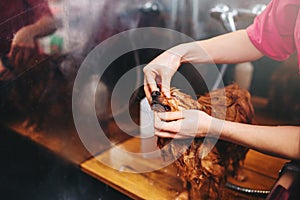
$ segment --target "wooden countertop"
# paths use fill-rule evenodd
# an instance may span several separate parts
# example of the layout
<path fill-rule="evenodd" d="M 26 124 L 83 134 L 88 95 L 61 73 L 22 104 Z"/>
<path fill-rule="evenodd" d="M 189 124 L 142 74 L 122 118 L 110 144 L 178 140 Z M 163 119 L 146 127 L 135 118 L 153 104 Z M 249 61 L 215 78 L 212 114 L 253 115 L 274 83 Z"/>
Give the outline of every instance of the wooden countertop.
<path fill-rule="evenodd" d="M 85 147 L 74 125 L 70 123 L 65 126 L 55 126 L 55 124 L 51 124 L 50 128 L 38 131 L 26 128 L 24 126 L 22 121 L 14 120 L 16 121 L 5 123 L 5 127 L 6 127 L 22 136 L 26 137 L 33 141 L 37 144 L 46 149 L 52 152 L 58 156 L 78 166 L 83 162 L 100 153 L 110 148 L 110 144 L 99 142 L 98 138 L 90 137 L 86 138 L 90 148 L 88 149 Z M 114 122 L 110 122 L 108 126 L 112 127 L 109 133 L 111 135 L 110 139 L 113 143 L 117 143 L 125 140 L 129 138 L 129 136 L 120 131 L 115 125 Z"/>
<path fill-rule="evenodd" d="M 160 158 L 150 159 L 148 160 L 141 157 L 132 157 L 127 152 L 139 153 L 141 149 L 140 138 L 132 138 L 117 146 L 116 146 L 81 164 L 82 170 L 94 177 L 123 193 L 135 199 L 175 199 L 179 193 L 183 190 L 180 178 L 177 175 L 176 166 L 171 164 L 160 169 L 156 168 L 162 162 Z M 244 171 L 247 176 L 246 182 L 237 182 L 230 178 L 228 181 L 237 185 L 253 189 L 270 190 L 275 182 L 278 174 L 278 172 L 286 161 L 285 160 L 265 155 L 255 151 L 250 150 L 245 161 L 245 166 Z M 227 199 L 264 199 L 261 197 L 248 195 L 226 188 L 225 191 Z M 142 173 L 138 173 L 140 170 L 149 170 Z"/>
<path fill-rule="evenodd" d="M 31 130 L 23 126 L 23 122 L 19 120 L 15 119 L 7 122 L 3 122 L 4 125 L 9 128 L 23 136 L 30 138 L 31 140 L 55 153 L 77 165 L 106 150 L 111 147 L 108 145 L 100 145 L 91 138 L 91 143 L 95 143 L 94 148 L 88 151 L 83 144 L 72 121 L 74 119 L 66 119 L 68 126 L 58 126 L 52 123 L 49 124 L 50 129 L 38 131 Z M 272 117 L 265 109 L 267 104 L 267 99 L 253 96 L 252 99 L 256 114 L 255 117 L 255 121 L 262 125 L 274 125 L 295 124 L 295 122 L 293 123 Z M 110 122 L 109 129 L 111 140 L 115 143 L 121 142 L 129 138 L 128 134 L 123 134 L 114 123 L 115 122 Z M 134 110 L 138 110 L 138 103 L 133 105 Z M 133 115 L 136 119 L 134 120 L 138 121 L 137 113 Z"/>
<path fill-rule="evenodd" d="M 95 142 L 95 147 L 92 152 L 87 151 L 78 135 L 76 129 L 73 125 L 66 127 L 56 127 L 51 124 L 51 130 L 39 131 L 37 132 L 28 130 L 22 126 L 22 122 L 16 121 L 10 123 L 6 123 L 6 126 L 21 135 L 29 138 L 38 144 L 47 149 L 81 167 L 83 171 L 105 183 L 130 197 L 137 199 L 174 199 L 182 189 L 181 182 L 177 174 L 176 168 L 173 164 L 160 169 L 155 168 L 161 163 L 161 160 L 132 159 L 123 154 L 114 147 L 106 145 L 100 145 L 91 138 L 91 142 Z M 237 182 L 229 178 L 230 182 L 243 187 L 265 190 L 270 190 L 278 175 L 278 171 L 286 161 L 281 159 L 261 154 L 251 150 L 248 154 L 245 163 L 245 167 L 244 171 L 248 178 L 245 182 Z M 123 148 L 129 151 L 136 152 L 140 151 L 141 145 L 138 138 L 129 139 L 128 135 L 121 134 L 112 122 L 109 128 L 112 137 L 110 141 L 116 141 L 113 143 L 120 143 L 117 148 Z M 253 98 L 256 114 L 256 121 L 260 124 L 267 125 L 290 124 L 290 122 L 272 118 L 268 112 L 265 112 L 265 100 L 260 98 Z M 263 199 L 263 198 L 246 195 L 226 188 L 226 194 L 232 199 Z M 137 167 L 147 168 L 149 172 L 140 173 L 136 173 Z M 110 163 L 116 169 L 113 169 L 104 164 L 103 161 Z M 126 166 L 120 161 L 127 160 Z"/>

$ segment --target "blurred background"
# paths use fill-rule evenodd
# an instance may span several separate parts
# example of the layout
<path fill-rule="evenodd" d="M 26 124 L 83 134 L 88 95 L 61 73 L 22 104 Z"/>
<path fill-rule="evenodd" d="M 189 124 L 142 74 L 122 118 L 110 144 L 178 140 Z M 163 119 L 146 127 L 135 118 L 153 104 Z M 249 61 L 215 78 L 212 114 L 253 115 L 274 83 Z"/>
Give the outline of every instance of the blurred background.
<path fill-rule="evenodd" d="M 83 145 L 74 125 L 72 113 L 72 98 L 73 86 L 78 70 L 85 59 L 94 48 L 110 37 L 127 30 L 143 27 L 160 27 L 178 31 L 196 40 L 206 39 L 221 34 L 245 28 L 251 23 L 256 15 L 264 9 L 270 0 L 114 0 L 49 0 L 49 5 L 57 22 L 58 29 L 52 34 L 39 40 L 40 52 L 50 58 L 37 66 L 50 66 L 57 71 L 51 73 L 44 71 L 27 72 L 24 76 L 14 81 L 12 85 L 1 82 L 0 117 L 1 117 L 0 152 L 1 158 L 0 195 L 9 199 L 127 199 L 128 197 L 83 172 L 80 167 L 81 163 L 110 148 L 108 144 L 98 144 L 96 138 L 90 138 L 90 142 L 94 149 L 88 151 Z M 294 55 L 286 61 L 280 62 L 265 57 L 251 63 L 243 63 L 235 65 L 217 65 L 218 69 L 222 72 L 222 80 L 225 85 L 236 82 L 250 91 L 256 114 L 256 121 L 260 124 L 274 125 L 287 124 L 299 124 L 300 114 L 300 81 L 298 73 L 297 60 Z M 123 54 L 109 66 L 101 66 L 101 62 L 94 63 L 98 68 L 107 67 L 102 77 L 91 76 L 83 89 L 79 91 L 82 95 L 77 106 L 84 112 L 89 112 L 94 100 L 89 98 L 96 87 L 94 107 L 100 124 L 109 138 L 115 143 L 122 142 L 130 137 L 116 125 L 112 115 L 110 100 L 115 85 L 124 74 L 137 66 L 135 84 L 141 85 L 142 67 L 163 51 L 159 49 L 140 49 Z M 212 73 L 210 65 L 203 65 L 203 74 L 194 73 L 194 67 L 186 63 L 185 67 L 180 68 L 180 72 L 191 84 L 196 94 L 201 95 L 218 86 L 216 81 L 219 75 Z M 140 124 L 140 102 L 145 96 L 142 88 L 138 88 L 132 95 L 129 105 L 123 105 L 121 99 L 114 102 L 121 113 L 128 109 L 135 124 Z M 204 83 L 202 75 L 209 77 L 210 83 Z M 133 135 L 138 134 L 140 130 L 129 129 Z M 171 39 L 163 35 L 156 35 L 165 40 Z M 37 88 L 48 92 L 46 94 L 37 92 Z M 232 13 L 239 13 L 231 18 Z M 35 77 L 35 82 L 30 82 Z M 183 41 L 175 41 L 179 44 Z"/>
<path fill-rule="evenodd" d="M 234 23 L 235 29 L 241 29 L 247 27 L 252 21 L 254 17 L 259 11 L 259 9 L 263 10 L 263 6 L 269 2 L 268 0 L 248 0 L 250 1 L 224 0 L 186 0 L 182 1 L 174 0 L 160 0 L 156 1 L 138 0 L 132 0 L 94 1 L 86 0 L 84 1 L 50 0 L 49 3 L 54 14 L 59 22 L 60 26 L 56 33 L 41 40 L 41 47 L 45 53 L 51 53 L 51 46 L 59 45 L 59 51 L 67 53 L 80 51 L 82 55 L 86 54 L 97 45 L 109 37 L 126 30 L 134 28 L 151 26 L 167 28 L 181 32 L 196 40 L 209 38 L 226 32 L 233 31 L 230 25 L 230 19 L 221 19 L 220 14 L 221 11 L 217 11 L 217 14 L 212 14 L 217 6 L 227 6 L 229 10 L 237 10 L 241 13 L 234 18 Z M 253 69 L 247 73 L 252 73 L 251 82 L 248 87 L 255 96 L 268 97 L 270 86 L 271 75 L 280 63 L 264 58 L 252 63 Z M 142 52 L 140 56 L 140 63 L 146 63 L 159 53 L 147 52 Z M 234 80 L 234 65 L 227 69 L 224 79 L 225 84 Z M 222 12 L 227 12 L 226 8 Z M 253 15 L 248 14 L 253 11 Z"/>
<path fill-rule="evenodd" d="M 52 35 L 41 40 L 41 47 L 45 53 L 53 53 L 50 49 L 57 45 L 60 52 L 67 53 L 76 57 L 80 56 L 76 62 L 80 63 L 89 52 L 96 46 L 106 39 L 125 30 L 142 27 L 160 27 L 178 31 L 187 35 L 195 40 L 206 39 L 217 35 L 236 30 L 245 28 L 252 23 L 254 17 L 262 11 L 269 0 L 251 0 L 247 1 L 229 0 L 185 0 L 181 1 L 177 0 L 113 0 L 93 1 L 87 0 L 83 1 L 51 0 L 49 4 L 59 23 L 59 29 Z M 223 81 L 225 85 L 229 84 L 233 82 L 237 82 L 243 87 L 250 90 L 252 95 L 258 97 L 263 97 L 260 100 L 274 110 L 274 114 L 279 113 L 278 116 L 294 113 L 290 118 L 298 118 L 299 112 L 298 97 L 291 94 L 298 88 L 284 88 L 284 79 L 282 74 L 279 82 L 277 74 L 281 65 L 289 65 L 288 70 L 284 70 L 287 77 L 293 75 L 296 69 L 297 61 L 293 55 L 290 61 L 282 63 L 265 57 L 251 63 L 245 63 L 237 65 L 228 65 L 223 75 Z M 103 81 L 110 90 L 120 77 L 133 66 L 145 64 L 162 52 L 157 50 L 142 50 L 130 53 L 117 61 L 112 65 L 104 76 Z M 190 75 L 187 78 L 192 84 L 197 94 L 207 93 L 207 89 L 203 89 L 203 84 L 198 84 L 201 77 L 197 76 L 193 77 Z M 209 89 L 213 88 L 217 78 L 208 65 L 201 68 L 211 81 L 204 86 Z M 186 67 L 181 70 L 182 74 L 191 74 L 191 67 Z M 296 85 L 298 79 L 293 77 L 294 83 L 291 85 Z M 233 19 L 230 19 L 229 13 L 234 13 Z M 293 102 L 293 108 L 289 108 L 290 104 L 289 102 Z M 116 67 L 122 63 L 122 69 Z M 225 17 L 221 17 L 221 13 L 225 13 Z M 287 99 L 281 99 L 283 95 Z M 278 94 L 280 93 L 291 93 L 289 94 Z M 201 85 L 198 89 L 196 85 Z M 278 89 L 279 84 L 282 88 Z M 166 37 L 157 35 L 157 37 Z M 220 64 L 219 68 L 223 68 Z"/>

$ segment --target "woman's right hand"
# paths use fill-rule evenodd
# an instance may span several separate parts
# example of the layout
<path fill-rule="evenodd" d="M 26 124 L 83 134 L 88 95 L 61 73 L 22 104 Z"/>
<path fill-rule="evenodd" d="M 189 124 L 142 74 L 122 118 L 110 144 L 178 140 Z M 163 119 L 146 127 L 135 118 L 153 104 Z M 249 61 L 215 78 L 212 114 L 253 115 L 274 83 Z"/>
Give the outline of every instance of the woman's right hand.
<path fill-rule="evenodd" d="M 170 97 L 170 83 L 173 76 L 179 67 L 181 63 L 181 56 L 175 53 L 176 51 L 175 52 L 176 47 L 168 50 L 164 52 L 157 57 L 144 67 L 143 71 L 144 73 L 144 90 L 147 98 L 150 103 L 151 99 L 151 93 L 154 91 L 160 91 L 166 95 L 168 97 Z"/>

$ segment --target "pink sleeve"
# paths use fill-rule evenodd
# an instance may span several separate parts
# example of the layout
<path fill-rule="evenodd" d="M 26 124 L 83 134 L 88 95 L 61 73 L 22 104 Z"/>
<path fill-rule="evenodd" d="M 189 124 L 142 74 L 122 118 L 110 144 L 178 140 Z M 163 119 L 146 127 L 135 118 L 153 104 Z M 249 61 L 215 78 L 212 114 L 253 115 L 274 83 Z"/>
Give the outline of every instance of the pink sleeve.
<path fill-rule="evenodd" d="M 254 23 L 247 28 L 247 32 L 250 39 L 254 46 L 265 55 L 273 59 L 278 60 L 282 60 L 287 59 L 290 55 L 296 51 L 296 48 L 294 38 L 295 25 L 299 9 L 300 4 L 300 0 L 272 0 L 268 5 L 266 9 L 260 15 L 255 18 Z"/>

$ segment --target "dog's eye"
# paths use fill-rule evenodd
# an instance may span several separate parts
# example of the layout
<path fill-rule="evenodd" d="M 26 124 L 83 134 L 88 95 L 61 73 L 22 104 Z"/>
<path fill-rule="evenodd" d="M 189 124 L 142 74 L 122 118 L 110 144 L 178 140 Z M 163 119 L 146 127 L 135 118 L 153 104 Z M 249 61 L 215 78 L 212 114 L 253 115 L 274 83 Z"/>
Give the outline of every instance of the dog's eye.
<path fill-rule="evenodd" d="M 171 111 L 171 107 L 167 105 L 162 106 L 164 107 L 165 111 Z"/>

